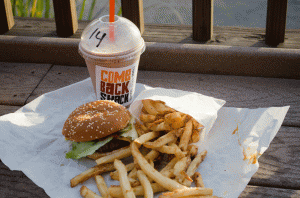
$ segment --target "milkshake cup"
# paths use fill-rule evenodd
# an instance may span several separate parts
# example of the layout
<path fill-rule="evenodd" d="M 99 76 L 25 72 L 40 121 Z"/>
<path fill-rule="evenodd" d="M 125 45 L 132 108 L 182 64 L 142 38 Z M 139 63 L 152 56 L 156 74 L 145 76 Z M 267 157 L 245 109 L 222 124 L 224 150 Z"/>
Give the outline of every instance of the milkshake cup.
<path fill-rule="evenodd" d="M 85 60 L 92 82 L 95 93 L 98 100 L 112 100 L 125 106 L 130 105 L 133 100 L 140 56 L 145 50 L 145 43 L 138 28 L 132 22 L 125 18 L 119 16 L 115 16 L 115 22 L 109 22 L 109 14 L 91 22 L 85 29 L 82 34 L 80 43 L 79 44 L 79 52 Z"/>

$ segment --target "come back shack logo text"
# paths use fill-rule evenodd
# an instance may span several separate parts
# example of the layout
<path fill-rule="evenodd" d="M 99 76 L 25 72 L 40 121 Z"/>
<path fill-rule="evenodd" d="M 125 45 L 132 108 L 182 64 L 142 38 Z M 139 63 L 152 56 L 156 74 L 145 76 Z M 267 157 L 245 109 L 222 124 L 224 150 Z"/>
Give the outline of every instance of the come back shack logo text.
<path fill-rule="evenodd" d="M 125 104 L 129 102 L 132 98 L 132 86 L 134 78 L 134 67 L 130 66 L 132 67 L 121 68 L 115 69 L 117 68 L 98 68 L 98 71 L 96 71 L 97 75 L 97 91 L 99 94 L 99 96 L 97 92 L 97 96 L 101 100 L 112 100 L 120 104 Z"/>

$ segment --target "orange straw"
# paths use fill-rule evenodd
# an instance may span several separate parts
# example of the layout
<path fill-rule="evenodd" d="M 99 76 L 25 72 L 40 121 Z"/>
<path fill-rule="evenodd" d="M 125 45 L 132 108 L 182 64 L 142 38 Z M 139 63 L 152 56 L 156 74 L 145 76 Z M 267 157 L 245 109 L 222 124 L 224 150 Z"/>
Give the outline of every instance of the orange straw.
<path fill-rule="evenodd" d="M 112 23 L 114 22 L 115 6 L 115 0 L 110 0 L 109 18 L 109 22 Z M 110 41 L 114 41 L 114 26 L 115 25 L 111 24 L 109 26 L 109 37 Z"/>

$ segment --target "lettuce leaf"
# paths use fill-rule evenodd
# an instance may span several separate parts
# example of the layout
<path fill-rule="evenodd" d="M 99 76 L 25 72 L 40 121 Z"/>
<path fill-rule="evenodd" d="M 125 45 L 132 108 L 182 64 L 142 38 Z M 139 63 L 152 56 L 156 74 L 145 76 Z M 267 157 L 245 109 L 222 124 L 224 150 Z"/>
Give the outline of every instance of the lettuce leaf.
<path fill-rule="evenodd" d="M 128 131 L 132 129 L 132 124 L 130 123 L 123 129 L 122 129 L 119 131 L 117 132 L 123 133 Z"/>
<path fill-rule="evenodd" d="M 77 159 L 81 159 L 79 158 L 85 157 L 92 154 L 101 147 L 108 143 L 109 142 L 114 138 L 122 139 L 122 137 L 128 140 L 125 141 L 132 141 L 139 137 L 135 129 L 134 124 L 135 119 L 132 116 L 131 119 L 127 127 L 126 127 L 115 134 L 113 134 L 105 139 L 101 141 L 95 142 L 97 141 L 81 142 L 72 142 L 72 150 L 67 153 L 66 154 L 66 158 Z"/>
<path fill-rule="evenodd" d="M 66 158 L 77 159 L 84 157 L 85 157 L 92 154 L 101 147 L 103 146 L 112 140 L 114 138 L 111 136 L 101 141 L 96 142 L 92 141 L 86 142 L 72 142 L 72 150 L 67 153 L 66 154 Z"/>
<path fill-rule="evenodd" d="M 127 127 L 120 131 L 121 132 L 120 136 L 127 138 L 128 138 L 132 141 L 136 139 L 137 137 L 138 139 L 138 135 L 136 129 L 135 131 L 134 122 L 135 120 L 133 116 L 132 116 L 130 121 Z"/>

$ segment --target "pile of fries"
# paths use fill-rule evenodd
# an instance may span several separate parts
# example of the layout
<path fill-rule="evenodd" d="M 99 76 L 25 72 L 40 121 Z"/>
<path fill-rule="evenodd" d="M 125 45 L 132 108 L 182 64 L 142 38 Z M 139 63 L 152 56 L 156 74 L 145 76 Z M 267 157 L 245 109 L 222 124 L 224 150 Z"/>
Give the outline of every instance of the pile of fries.
<path fill-rule="evenodd" d="M 130 198 L 138 196 L 142 196 L 148 198 L 152 198 L 154 193 L 163 192 L 159 197 L 162 198 L 188 198 L 213 197 L 213 189 L 205 187 L 200 173 L 195 171 L 206 156 L 207 150 L 198 154 L 198 147 L 192 143 L 199 142 L 201 130 L 203 126 L 190 116 L 186 114 L 179 112 L 167 106 L 164 102 L 147 99 L 142 101 L 143 105 L 142 111 L 139 120 L 135 125 L 139 137 L 128 146 L 109 153 L 93 155 L 88 157 L 95 159 L 97 166 L 87 170 L 71 179 L 71 187 L 74 187 L 90 178 L 94 177 L 97 186 L 101 196 L 92 191 L 85 186 L 82 186 L 80 192 L 83 197 L 93 198 L 102 197 L 106 198 L 117 197 L 121 197 Z M 106 172 L 110 172 L 111 179 L 120 181 L 120 186 L 107 186 L 101 174 Z M 133 155 L 134 162 L 124 165 L 120 159 L 126 158 Z M 195 183 L 195 187 L 191 187 L 193 182 Z"/>

